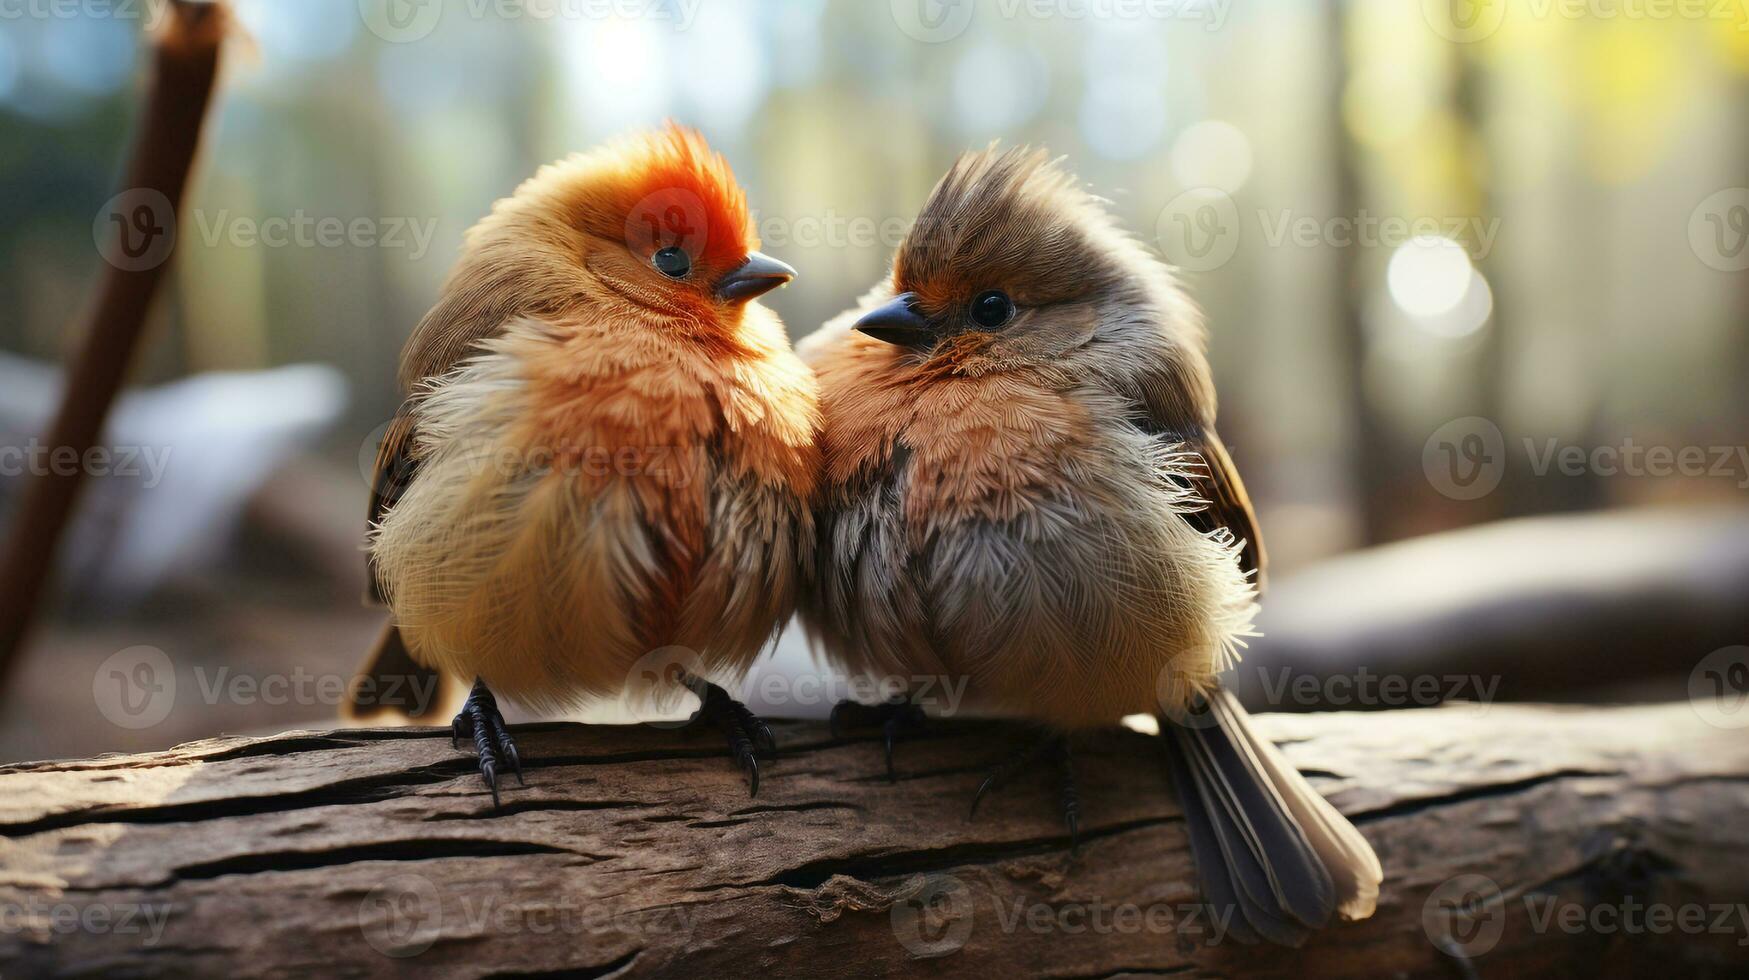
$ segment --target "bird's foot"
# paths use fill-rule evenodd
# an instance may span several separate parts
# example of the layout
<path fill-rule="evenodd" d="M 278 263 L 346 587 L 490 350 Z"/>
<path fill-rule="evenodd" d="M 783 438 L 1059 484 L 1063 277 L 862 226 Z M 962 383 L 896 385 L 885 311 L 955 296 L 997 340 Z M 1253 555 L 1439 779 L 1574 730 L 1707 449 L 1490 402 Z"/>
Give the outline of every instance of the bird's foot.
<path fill-rule="evenodd" d="M 692 721 L 706 720 L 719 729 L 726 737 L 731 756 L 747 775 L 751 796 L 756 796 L 759 788 L 760 774 L 757 755 L 763 753 L 769 756 L 775 753 L 775 739 L 766 723 L 721 687 L 697 677 L 687 676 L 684 683 L 700 698 L 701 706 Z"/>
<path fill-rule="evenodd" d="M 1061 817 L 1069 833 L 1071 855 L 1079 853 L 1080 800 L 1075 777 L 1072 752 L 1068 735 L 1051 732 L 991 770 L 975 794 L 971 804 L 968 820 L 975 817 L 980 802 L 988 792 L 1005 784 L 1025 770 L 1046 759 L 1050 760 L 1057 769 Z"/>
<path fill-rule="evenodd" d="M 883 733 L 888 782 L 896 782 L 894 755 L 895 744 L 902 734 L 923 729 L 927 723 L 927 716 L 921 707 L 906 699 L 898 698 L 875 705 L 867 705 L 854 701 L 841 701 L 833 709 L 829 718 L 829 727 L 833 738 L 840 738 L 846 729 L 879 727 Z"/>
<path fill-rule="evenodd" d="M 452 747 L 459 748 L 462 739 L 471 739 L 477 752 L 479 769 L 492 795 L 495 808 L 501 806 L 498 785 L 498 772 L 506 767 L 512 770 L 520 786 L 524 783 L 519 754 L 494 697 L 482 680 L 477 679 L 461 710 L 452 722 Z"/>

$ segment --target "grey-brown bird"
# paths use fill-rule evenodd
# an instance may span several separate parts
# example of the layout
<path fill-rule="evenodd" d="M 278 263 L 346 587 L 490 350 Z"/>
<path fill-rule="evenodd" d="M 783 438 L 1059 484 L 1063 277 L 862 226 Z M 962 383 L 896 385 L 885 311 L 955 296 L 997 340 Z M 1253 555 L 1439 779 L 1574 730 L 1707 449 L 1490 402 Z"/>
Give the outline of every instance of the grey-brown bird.
<path fill-rule="evenodd" d="M 574 707 L 641 685 L 646 672 L 691 688 L 758 790 L 755 749 L 772 741 L 765 725 L 708 678 L 739 677 L 789 617 L 813 550 L 811 496 L 818 469 L 814 378 L 790 350 L 782 324 L 755 299 L 791 280 L 793 269 L 759 253 L 745 197 L 726 163 L 695 132 L 673 126 L 621 140 L 542 169 L 472 229 L 440 300 L 415 329 L 404 352 L 400 380 L 408 400 L 382 442 L 372 499 L 369 556 L 373 588 L 394 617 L 354 687 L 355 715 L 386 706 L 380 696 L 431 670 L 474 683 L 453 731 L 473 742 L 495 801 L 498 772 L 522 767 L 493 692 L 541 710 Z"/>
<path fill-rule="evenodd" d="M 1043 152 L 992 149 L 962 157 L 934 189 L 895 258 L 889 280 L 799 346 L 820 380 L 824 477 L 819 493 L 817 572 L 803 598 L 803 620 L 829 660 L 846 671 L 889 678 L 964 678 L 968 706 L 1042 721 L 1054 734 L 1019 760 L 1055 754 L 1064 782 L 1064 814 L 1073 841 L 1080 819 L 1066 734 L 1140 713 L 1158 714 L 1207 899 L 1235 910 L 1234 935 L 1296 945 L 1335 914 L 1360 919 L 1372 913 L 1383 873 L 1366 840 L 1285 761 L 1218 681 L 1251 631 L 1265 559 L 1253 511 L 1232 460 L 1215 431 L 1215 398 L 1200 316 L 1167 270 Z M 1012 763 L 995 771 L 978 796 L 1016 771 Z"/>

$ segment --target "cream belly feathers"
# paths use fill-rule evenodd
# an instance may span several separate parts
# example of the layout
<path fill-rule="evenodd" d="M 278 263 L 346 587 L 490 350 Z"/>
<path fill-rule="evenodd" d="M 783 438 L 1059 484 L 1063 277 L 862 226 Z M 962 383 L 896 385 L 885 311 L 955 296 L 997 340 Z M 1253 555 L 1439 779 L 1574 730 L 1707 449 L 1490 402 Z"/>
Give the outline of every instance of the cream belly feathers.
<path fill-rule="evenodd" d="M 793 491 L 798 449 L 811 441 L 813 379 L 789 352 L 779 324 L 755 307 L 742 328 L 748 351 L 730 371 L 703 349 L 684 356 L 606 323 L 515 321 L 478 356 L 432 385 L 415 409 L 419 473 L 372 537 L 371 550 L 408 648 L 427 666 L 485 679 L 494 691 L 534 706 L 557 706 L 618 691 L 641 656 L 669 644 L 697 651 L 712 675 L 744 672 L 793 606 L 798 573 L 807 565 L 812 524 Z"/>
<path fill-rule="evenodd" d="M 1013 372 L 975 361 L 950 371 L 919 370 L 903 350 L 833 325 L 803 349 L 821 379 L 825 478 L 820 585 L 809 599 L 808 620 L 837 658 L 853 670 L 896 678 L 925 674 L 969 679 L 969 703 L 1073 728 L 1110 724 L 1125 714 L 1154 712 L 1169 688 L 1179 705 L 1211 685 L 1249 629 L 1256 603 L 1231 534 L 1204 534 L 1181 518 L 1206 506 L 1190 487 L 1203 472 L 1200 458 L 1128 425 L 1098 424 L 1130 411 L 1118 391 L 1133 387 L 1104 377 L 1112 359 L 1069 350 L 1049 366 Z M 1135 353 L 1149 355 L 1145 337 Z M 1088 380 L 1113 381 L 1109 390 Z"/>

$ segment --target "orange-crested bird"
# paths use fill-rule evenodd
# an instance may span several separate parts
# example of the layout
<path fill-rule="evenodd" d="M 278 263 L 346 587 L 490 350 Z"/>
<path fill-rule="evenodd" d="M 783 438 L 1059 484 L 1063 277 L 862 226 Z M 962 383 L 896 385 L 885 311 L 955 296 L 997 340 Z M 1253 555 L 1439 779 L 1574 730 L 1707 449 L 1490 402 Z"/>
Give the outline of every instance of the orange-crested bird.
<path fill-rule="evenodd" d="M 772 736 L 759 719 L 710 680 L 742 674 L 789 617 L 812 554 L 811 496 L 817 477 L 815 382 L 791 351 L 779 319 L 754 299 L 792 279 L 793 269 L 759 252 L 744 196 L 727 163 L 697 133 L 673 125 L 544 167 L 473 228 L 436 305 L 417 325 L 404 350 L 399 380 L 408 399 L 381 443 L 373 489 L 368 554 L 374 595 L 391 607 L 392 621 L 354 685 L 354 715 L 381 708 L 368 694 L 407 688 L 400 680 L 426 669 L 475 681 L 454 728 L 456 738 L 472 738 L 495 803 L 498 772 L 522 765 L 493 693 L 539 709 L 562 708 L 623 691 L 656 651 L 684 649 L 678 680 L 700 697 L 700 714 L 723 729 L 756 794 L 756 749 L 769 750 Z"/>
<path fill-rule="evenodd" d="M 1259 735 L 1218 678 L 1251 631 L 1264 559 L 1257 523 L 1236 469 L 1214 428 L 1215 398 L 1199 314 L 1162 266 L 1045 153 L 992 148 L 962 157 L 936 186 L 894 260 L 890 278 L 799 346 L 820 379 L 823 464 L 816 573 L 803 595 L 802 618 L 828 659 L 847 671 L 892 679 L 941 678 L 965 684 L 967 704 L 1043 722 L 1051 734 L 990 775 L 977 797 L 1047 753 L 1056 760 L 1070 840 L 1078 837 L 1079 809 L 1067 733 L 1141 713 L 1160 715 L 1168 765 L 1186 811 L 1192 849 L 1211 904 L 1236 910 L 1233 934 L 1296 945 L 1333 916 L 1368 917 L 1376 905 L 1382 869 L 1366 840 Z M 894 724 L 917 707 L 899 703 L 887 711 L 889 767 Z"/>

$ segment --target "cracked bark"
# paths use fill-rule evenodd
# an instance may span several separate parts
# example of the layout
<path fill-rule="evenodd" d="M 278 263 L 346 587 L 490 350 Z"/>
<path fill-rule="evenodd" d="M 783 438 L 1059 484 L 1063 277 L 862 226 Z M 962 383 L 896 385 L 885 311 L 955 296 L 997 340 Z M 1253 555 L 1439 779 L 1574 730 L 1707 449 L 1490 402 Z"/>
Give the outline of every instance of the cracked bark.
<path fill-rule="evenodd" d="M 1375 843 L 1388 875 L 1377 916 L 1323 932 L 1301 952 L 1226 943 L 1199 903 L 1180 818 L 1153 738 L 1117 729 L 1078 742 L 1084 825 L 1082 856 L 1068 855 L 1048 771 L 1021 776 L 968 822 L 965 810 L 987 762 L 1002 755 L 1013 730 L 996 723 L 938 723 L 900 748 L 900 782 L 888 785 L 877 739 L 832 740 L 814 723 L 777 724 L 781 749 L 754 801 L 711 738 L 655 728 L 536 725 L 518 728 L 530 785 L 506 788 L 504 810 L 494 813 L 468 755 L 450 750 L 447 730 L 371 729 L 197 742 L 161 753 L 0 767 L 0 975 L 439 976 L 889 975 L 1462 976 L 1466 968 L 1430 941 L 1422 913 L 1437 888 L 1459 874 L 1485 875 L 1500 891 L 1483 913 L 1504 923 L 1499 941 L 1466 964 L 1482 976 L 1554 971 L 1610 976 L 1652 971 L 1740 976 L 1749 966 L 1749 914 L 1706 912 L 1708 929 L 1654 934 L 1603 924 L 1591 910 L 1696 905 L 1728 910 L 1749 897 L 1749 738 L 1708 724 L 1680 705 L 1585 710 L 1505 706 L 1263 719 L 1286 753 Z M 1592 924 L 1569 930 L 1545 910 L 1582 909 Z"/>

